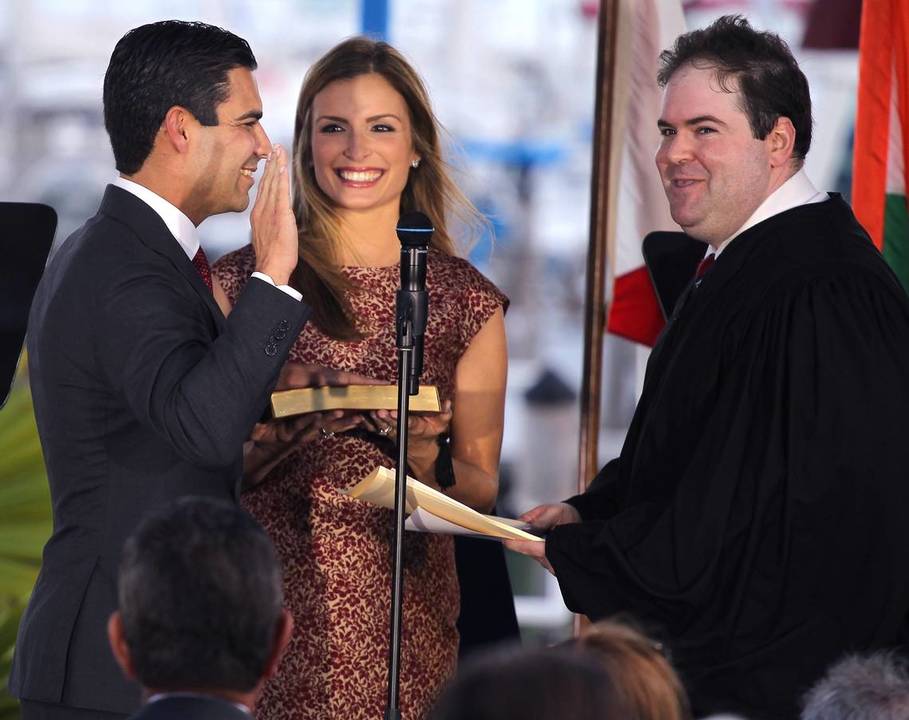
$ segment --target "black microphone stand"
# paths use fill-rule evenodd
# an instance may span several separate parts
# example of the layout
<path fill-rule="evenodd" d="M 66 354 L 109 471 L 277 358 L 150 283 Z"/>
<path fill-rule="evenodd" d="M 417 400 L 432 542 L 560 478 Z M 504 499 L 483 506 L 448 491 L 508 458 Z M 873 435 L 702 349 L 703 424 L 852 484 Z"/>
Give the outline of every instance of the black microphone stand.
<path fill-rule="evenodd" d="M 392 555 L 392 578 L 388 689 L 385 720 L 400 720 L 399 693 L 403 591 L 403 548 L 405 527 L 408 431 L 409 427 L 409 396 L 419 392 L 419 375 L 415 374 L 417 367 L 422 371 L 422 358 L 415 364 L 415 356 L 425 330 L 428 312 L 425 288 L 425 256 L 432 226 L 423 214 L 415 213 L 399 221 L 399 236 L 404 247 L 401 259 L 401 288 L 396 295 L 396 334 L 398 354 L 398 412 L 397 421 L 398 455 L 395 476 L 395 528 Z"/>

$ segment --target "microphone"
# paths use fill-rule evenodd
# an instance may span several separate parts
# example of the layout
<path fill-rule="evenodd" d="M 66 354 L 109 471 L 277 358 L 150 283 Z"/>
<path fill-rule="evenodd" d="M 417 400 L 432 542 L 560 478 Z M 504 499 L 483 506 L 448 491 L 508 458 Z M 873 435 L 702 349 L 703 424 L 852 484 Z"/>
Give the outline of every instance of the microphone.
<path fill-rule="evenodd" d="M 428 246 L 434 229 L 428 217 L 421 212 L 410 212 L 400 217 L 395 231 L 402 245 L 400 265 L 401 288 L 398 292 L 396 306 L 396 324 L 399 349 L 412 349 L 413 359 L 408 379 L 408 394 L 415 395 L 419 392 L 419 382 L 423 367 L 423 343 L 428 313 L 428 300 L 425 287 Z"/>

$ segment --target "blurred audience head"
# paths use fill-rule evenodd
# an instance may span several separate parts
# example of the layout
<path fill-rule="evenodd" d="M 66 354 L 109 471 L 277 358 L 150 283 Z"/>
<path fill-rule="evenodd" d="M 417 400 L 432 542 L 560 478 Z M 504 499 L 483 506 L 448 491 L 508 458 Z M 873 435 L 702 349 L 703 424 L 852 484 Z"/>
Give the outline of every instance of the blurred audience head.
<path fill-rule="evenodd" d="M 827 673 L 805 696 L 801 720 L 906 720 L 909 716 L 909 662 L 890 653 L 877 653 L 869 656 L 850 656 L 831 667 Z"/>
<path fill-rule="evenodd" d="M 202 126 L 218 125 L 216 107 L 228 98 L 230 89 L 228 72 L 238 67 L 256 70 L 257 64 L 248 42 L 224 29 L 202 23 L 170 20 L 140 26 L 130 31 L 116 44 L 105 75 L 103 97 L 105 127 L 110 137 L 117 170 L 128 176 L 138 172 L 151 152 L 158 132 L 170 107 L 179 106 L 189 111 Z"/>
<path fill-rule="evenodd" d="M 294 623 L 282 606 L 282 576 L 276 553 L 264 530 L 246 513 L 231 503 L 202 498 L 184 498 L 145 519 L 125 544 L 119 574 L 119 610 L 112 615 L 108 628 L 113 652 L 127 675 L 135 678 L 146 688 L 157 692 L 204 691 L 222 695 L 254 693 L 264 678 L 274 673 Z"/>
<path fill-rule="evenodd" d="M 623 717 L 629 720 L 688 720 L 691 716 L 688 699 L 681 682 L 663 653 L 661 645 L 653 641 L 627 624 L 616 621 L 602 621 L 587 627 L 576 641 L 576 645 L 597 657 L 606 671 L 619 703 L 624 709 Z"/>
<path fill-rule="evenodd" d="M 678 70 L 688 65 L 701 69 L 710 68 L 715 70 L 717 82 L 725 92 L 741 92 L 742 109 L 748 117 L 753 137 L 760 140 L 766 138 L 780 117 L 787 117 L 792 123 L 796 132 L 793 156 L 798 161 L 803 161 L 811 146 L 812 128 L 811 100 L 808 83 L 786 43 L 777 34 L 755 30 L 743 16 L 729 15 L 720 18 L 706 28 L 691 31 L 678 37 L 673 48 L 663 51 L 660 56 L 661 68 L 658 73 L 658 83 L 664 88 Z"/>
<path fill-rule="evenodd" d="M 430 720 L 510 720 L 517 718 L 532 720 L 625 720 L 616 703 L 613 687 L 597 658 L 585 652 L 565 647 L 552 649 L 525 649 L 510 647 L 473 655 L 445 690 L 430 715 Z"/>

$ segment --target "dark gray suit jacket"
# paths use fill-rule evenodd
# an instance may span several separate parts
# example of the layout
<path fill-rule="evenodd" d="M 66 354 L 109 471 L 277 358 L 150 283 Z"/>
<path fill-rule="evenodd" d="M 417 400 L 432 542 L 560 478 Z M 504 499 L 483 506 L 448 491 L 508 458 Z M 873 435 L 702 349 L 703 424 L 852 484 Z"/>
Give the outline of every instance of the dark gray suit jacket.
<path fill-rule="evenodd" d="M 213 697 L 175 695 L 162 698 L 144 706 L 139 712 L 132 716 L 129 720 L 251 720 L 251 716 L 228 701 Z"/>
<path fill-rule="evenodd" d="M 148 511 L 184 494 L 237 499 L 243 443 L 267 406 L 269 393 L 292 344 L 308 317 L 309 308 L 261 280 L 252 280 L 226 320 L 188 258 L 159 216 L 146 204 L 123 189 L 108 186 L 98 214 L 67 239 L 45 272 L 31 308 L 28 342 L 30 381 L 53 503 L 54 531 L 44 550 L 42 569 L 20 626 L 10 684 L 11 692 L 19 698 L 129 714 L 139 707 L 139 688 L 123 679 L 106 642 L 106 621 L 116 605 L 117 564 L 124 540 Z"/>

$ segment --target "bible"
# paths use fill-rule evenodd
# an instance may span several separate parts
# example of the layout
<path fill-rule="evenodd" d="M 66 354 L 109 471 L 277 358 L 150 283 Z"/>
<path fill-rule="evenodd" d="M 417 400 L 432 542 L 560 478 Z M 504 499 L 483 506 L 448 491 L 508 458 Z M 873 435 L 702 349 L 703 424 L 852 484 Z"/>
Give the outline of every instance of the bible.
<path fill-rule="evenodd" d="M 482 514 L 430 487 L 408 476 L 406 494 L 406 511 L 409 515 L 406 526 L 409 530 L 447 534 L 458 534 L 493 539 L 543 540 L 530 532 L 530 526 L 524 522 Z M 341 492 L 348 496 L 390 509 L 394 509 L 395 481 L 394 470 L 380 466 L 357 484 Z"/>
<path fill-rule="evenodd" d="M 350 386 L 298 388 L 273 392 L 271 396 L 272 414 L 276 419 L 305 413 L 335 410 L 397 410 L 397 385 L 350 385 Z M 409 398 L 409 407 L 412 412 L 440 412 L 441 407 L 437 387 L 430 385 L 421 385 L 418 394 Z"/>

